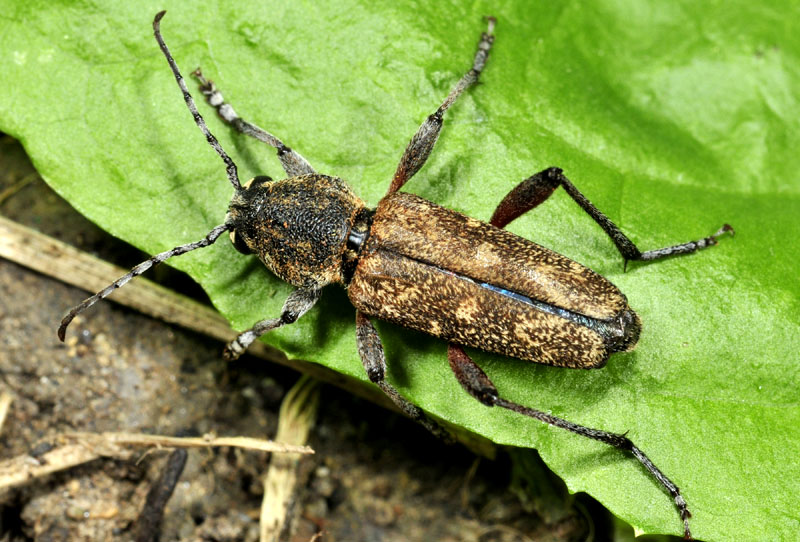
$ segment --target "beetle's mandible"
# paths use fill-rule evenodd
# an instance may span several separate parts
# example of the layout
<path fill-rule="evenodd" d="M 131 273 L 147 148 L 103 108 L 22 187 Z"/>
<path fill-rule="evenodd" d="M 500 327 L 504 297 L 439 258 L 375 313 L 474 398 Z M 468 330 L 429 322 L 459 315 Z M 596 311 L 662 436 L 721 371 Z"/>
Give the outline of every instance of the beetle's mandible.
<path fill-rule="evenodd" d="M 638 340 L 642 324 L 622 293 L 610 281 L 564 256 L 505 231 L 504 226 L 546 200 L 559 185 L 608 234 L 626 263 L 631 260 L 648 261 L 691 252 L 716 244 L 716 237 L 734 230 L 726 224 L 710 237 L 643 253 L 557 169 L 552 167 L 523 180 L 500 203 L 487 224 L 399 190 L 425 163 L 440 133 L 445 111 L 480 77 L 493 43 L 495 19 L 488 17 L 488 29 L 481 36 L 473 64 L 440 105 L 422 124 L 405 149 L 386 195 L 372 210 L 341 179 L 317 173 L 303 157 L 270 133 L 239 117 L 210 80 L 205 79 L 198 68 L 194 73 L 209 104 L 234 128 L 275 148 L 288 178 L 278 181 L 260 175 L 242 186 L 234 163 L 208 129 L 160 33 L 161 11 L 153 22 L 154 32 L 196 123 L 226 165 L 227 175 L 235 191 L 224 222 L 210 231 L 204 239 L 155 255 L 67 313 L 57 333 L 62 341 L 67 327 L 76 315 L 153 266 L 168 258 L 211 245 L 227 230 L 237 251 L 255 254 L 274 274 L 297 288 L 288 297 L 279 316 L 256 323 L 227 346 L 224 355 L 231 360 L 240 356 L 253 341 L 270 330 L 295 322 L 318 301 L 323 287 L 334 282 L 344 286 L 356 310 L 356 335 L 359 354 L 370 380 L 380 387 L 403 412 L 443 438 L 448 433 L 385 380 L 386 363 L 380 339 L 369 317 L 380 318 L 448 340 L 448 360 L 456 377 L 465 390 L 485 405 L 502 407 L 632 453 L 672 497 L 682 519 L 685 538 L 691 538 L 688 507 L 678 488 L 627 436 L 585 427 L 504 399 L 483 370 L 464 352 L 463 345 L 548 365 L 576 368 L 601 368 L 612 353 L 631 350 Z"/>

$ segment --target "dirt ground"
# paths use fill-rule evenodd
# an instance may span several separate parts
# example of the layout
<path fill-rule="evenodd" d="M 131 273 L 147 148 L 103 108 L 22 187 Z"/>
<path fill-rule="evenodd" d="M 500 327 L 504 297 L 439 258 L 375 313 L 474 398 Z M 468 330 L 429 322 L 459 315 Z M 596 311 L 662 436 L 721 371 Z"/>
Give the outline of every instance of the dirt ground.
<path fill-rule="evenodd" d="M 0 461 L 26 454 L 34 462 L 56 434 L 71 431 L 118 431 L 181 435 L 242 435 L 268 438 L 275 435 L 280 401 L 299 376 L 293 371 L 246 356 L 233 365 L 221 360 L 221 343 L 151 319 L 106 301 L 82 317 L 66 345 L 57 341 L 55 330 L 65 311 L 85 297 L 85 293 L 0 258 L 0 389 L 14 398 L 0 434 Z M 613 530 L 608 516 L 590 497 L 564 498 L 561 485 L 546 473 L 534 453 L 525 452 L 512 464 L 507 451 L 499 450 L 497 460 L 480 459 L 461 446 L 446 446 L 407 419 L 327 385 L 322 391 L 319 416 L 309 441 L 317 453 L 303 460 L 303 477 L 292 519 L 291 541 L 452 541 L 607 540 Z M 131 461 L 101 459 L 0 493 L 0 542 L 88 540 L 131 540 L 148 491 L 163 471 L 168 451 L 141 452 Z M 160 540 L 258 541 L 258 516 L 262 493 L 261 477 L 270 463 L 269 454 L 228 448 L 190 450 L 180 481 L 166 507 Z M 20 144 L 0 134 L 0 194 L 11 187 L 20 188 L 0 201 L 0 214 L 125 267 L 139 262 L 143 255 L 107 235 L 78 215 L 37 177 Z M 150 277 L 202 300 L 203 292 L 178 272 L 162 269 Z M 524 465 L 525 472 L 539 472 L 538 479 L 517 475 Z"/>

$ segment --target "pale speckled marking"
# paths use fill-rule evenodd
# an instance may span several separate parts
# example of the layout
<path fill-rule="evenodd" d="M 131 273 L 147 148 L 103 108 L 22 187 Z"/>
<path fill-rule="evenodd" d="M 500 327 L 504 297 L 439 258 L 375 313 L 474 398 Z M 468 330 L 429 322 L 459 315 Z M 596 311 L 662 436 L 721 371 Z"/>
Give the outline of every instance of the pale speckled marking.
<path fill-rule="evenodd" d="M 480 310 L 473 298 L 468 298 L 466 299 L 462 299 L 455 311 L 456 318 L 463 321 L 476 321 L 480 319 Z"/>
<path fill-rule="evenodd" d="M 593 318 L 604 320 L 612 318 L 628 308 L 626 298 L 615 286 L 602 276 L 560 254 L 510 233 L 443 207 L 409 193 L 395 193 L 384 198 L 377 207 L 371 233 L 372 243 L 386 249 L 474 279 L 514 291 L 522 295 Z"/>
<path fill-rule="evenodd" d="M 476 247 L 475 252 L 475 259 L 483 265 L 486 266 L 494 266 L 501 265 L 503 256 L 497 252 L 496 247 L 490 243 L 484 242 Z"/>
<path fill-rule="evenodd" d="M 515 337 L 520 341 L 527 341 L 530 331 L 525 324 L 518 322 L 510 324 L 513 328 L 513 332 Z"/>
<path fill-rule="evenodd" d="M 372 245 L 368 242 L 348 290 L 348 296 L 356 308 L 366 314 L 454 342 L 513 357 L 556 366 L 588 368 L 602 366 L 609 356 L 603 337 L 588 328 L 548 313 L 540 311 L 528 304 L 479 285 L 472 281 Z"/>

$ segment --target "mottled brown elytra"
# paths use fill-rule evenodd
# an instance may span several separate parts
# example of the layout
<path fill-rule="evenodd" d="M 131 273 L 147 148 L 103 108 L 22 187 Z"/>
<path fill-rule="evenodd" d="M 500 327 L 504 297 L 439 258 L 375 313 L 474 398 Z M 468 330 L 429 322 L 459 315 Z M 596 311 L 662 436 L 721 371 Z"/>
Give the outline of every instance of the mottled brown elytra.
<path fill-rule="evenodd" d="M 161 35 L 162 10 L 153 21 L 154 34 L 172 70 L 194 120 L 226 165 L 227 175 L 235 191 L 224 222 L 199 241 L 179 246 L 149 259 L 73 309 L 64 318 L 58 331 L 61 341 L 72 318 L 135 277 L 164 260 L 214 243 L 227 230 L 237 251 L 255 254 L 276 276 L 297 287 L 286 300 L 279 317 L 260 321 L 225 347 L 226 358 L 237 359 L 255 339 L 269 331 L 296 321 L 316 303 L 324 286 L 335 282 L 345 287 L 356 310 L 357 347 L 369 379 L 381 388 L 404 413 L 445 439 L 448 432 L 402 396 L 385 379 L 386 363 L 380 339 L 369 317 L 380 318 L 442 338 L 449 342 L 448 357 L 453 372 L 465 390 L 485 405 L 502 407 L 632 453 L 672 497 L 683 521 L 685 538 L 691 538 L 688 506 L 677 488 L 627 436 L 585 427 L 504 399 L 484 371 L 463 351 L 463 345 L 535 362 L 570 368 L 601 368 L 610 354 L 635 348 L 642 325 L 621 291 L 608 280 L 576 262 L 502 229 L 509 223 L 546 200 L 559 185 L 602 227 L 626 261 L 647 261 L 693 252 L 716 244 L 716 237 L 734 230 L 726 224 L 710 237 L 643 253 L 556 168 L 549 168 L 522 181 L 502 201 L 487 224 L 399 190 L 424 164 L 439 137 L 445 111 L 479 78 L 493 43 L 495 19 L 489 16 L 487 32 L 482 33 L 472 66 L 436 110 L 422 124 L 404 151 L 387 193 L 374 210 L 367 207 L 343 180 L 317 173 L 301 155 L 264 130 L 240 118 L 212 82 L 197 69 L 194 73 L 209 104 L 234 128 L 275 148 L 288 178 L 278 181 L 262 175 L 241 186 L 236 166 L 206 126 Z"/>

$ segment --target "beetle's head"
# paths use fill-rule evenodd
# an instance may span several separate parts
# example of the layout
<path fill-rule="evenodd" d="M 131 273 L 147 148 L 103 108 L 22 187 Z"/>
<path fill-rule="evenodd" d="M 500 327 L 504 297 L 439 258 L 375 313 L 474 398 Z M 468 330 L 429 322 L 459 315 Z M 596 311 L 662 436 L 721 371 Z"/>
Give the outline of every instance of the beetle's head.
<path fill-rule="evenodd" d="M 310 174 L 274 182 L 270 177 L 256 177 L 235 194 L 230 205 L 226 222 L 231 225 L 230 237 L 239 252 L 256 254 L 271 271 L 284 281 L 299 287 L 320 287 L 333 282 L 343 282 L 343 262 L 347 253 L 348 237 L 365 207 L 363 203 L 342 179 L 316 174 Z"/>

